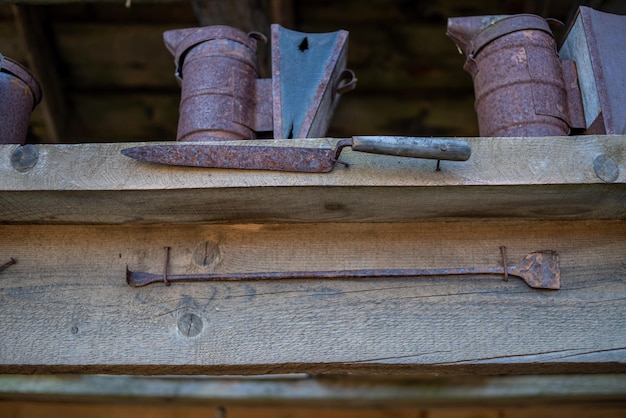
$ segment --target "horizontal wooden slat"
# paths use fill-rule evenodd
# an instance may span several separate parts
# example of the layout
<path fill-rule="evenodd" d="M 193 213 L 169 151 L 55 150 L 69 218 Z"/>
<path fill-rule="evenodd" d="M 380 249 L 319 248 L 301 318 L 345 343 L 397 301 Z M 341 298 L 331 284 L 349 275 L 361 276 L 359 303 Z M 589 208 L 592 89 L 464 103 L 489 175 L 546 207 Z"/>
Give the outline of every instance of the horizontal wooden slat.
<path fill-rule="evenodd" d="M 24 52 L 21 47 L 19 38 L 17 35 L 17 28 L 15 23 L 11 20 L 0 20 L 0 44 L 2 47 L 1 54 L 14 60 L 25 66 L 26 66 L 26 57 Z M 11 17 L 11 9 L 7 6 L 3 6 L 7 8 L 7 12 Z"/>
<path fill-rule="evenodd" d="M 7 3 L 29 4 L 34 5 L 54 5 L 65 4 L 88 3 L 115 3 L 123 5 L 127 3 L 125 1 L 121 2 L 118 0 L 0 0 L 0 4 Z M 147 4 L 170 3 L 178 3 L 185 0 L 131 0 L 130 5 L 135 4 Z"/>
<path fill-rule="evenodd" d="M 466 93 L 459 92 L 451 94 L 442 93 L 428 96 L 422 94 L 408 92 L 402 95 L 378 94 L 355 92 L 342 97 L 332 119 L 328 134 L 335 136 L 370 135 L 413 135 L 442 137 L 465 136 L 471 137 L 478 135 L 478 127 L 476 115 L 474 109 L 474 96 L 471 91 Z"/>
<path fill-rule="evenodd" d="M 369 377 L 288 375 L 279 376 L 223 377 L 192 377 L 176 376 L 162 377 L 94 375 L 70 376 L 38 376 L 8 375 L 0 376 L 0 399 L 5 400 L 70 402 L 77 403 L 111 403 L 163 405 L 221 405 L 230 408 L 239 406 L 322 407 L 356 408 L 447 407 L 506 406 L 510 408 L 530 402 L 536 407 L 540 405 L 560 406 L 565 404 L 571 407 L 585 405 L 623 405 L 626 401 L 626 375 L 620 374 L 595 375 L 496 376 L 427 378 L 383 378 Z"/>
<path fill-rule="evenodd" d="M 76 91 L 100 87 L 104 89 L 119 88 L 134 88 L 138 90 L 149 88 L 170 88 L 173 92 L 173 96 L 177 95 L 178 86 L 174 74 L 175 70 L 174 57 L 167 51 L 162 38 L 164 31 L 186 27 L 180 24 L 100 24 L 94 31 L 94 23 L 69 23 L 61 22 L 54 25 L 59 50 L 63 53 L 63 59 L 72 70 L 72 77 L 68 79 L 68 84 Z"/>
<path fill-rule="evenodd" d="M 517 138 L 468 138 L 472 145 L 472 157 L 466 162 L 442 162 L 442 171 L 435 171 L 436 161 L 376 155 L 346 151 L 340 157 L 353 165 L 349 169 L 337 164 L 333 172 L 321 174 L 172 167 L 141 163 L 121 155 L 120 150 L 132 144 L 35 145 L 39 158 L 32 169 L 14 170 L 11 159 L 18 146 L 11 145 L 0 146 L 0 220 L 5 223 L 101 223 L 208 222 L 231 223 L 359 221 L 408 221 L 430 219 L 521 218 L 530 219 L 624 219 L 626 215 L 626 148 L 623 136 L 587 136 L 583 137 Z M 593 165 L 601 155 L 605 170 L 599 170 L 606 182 L 600 178 Z M 322 144 L 325 140 L 312 140 L 311 144 Z"/>
<path fill-rule="evenodd" d="M 38 403 L 14 402 L 0 403 L 0 411 L 13 418 L 33 418 L 55 416 L 62 416 L 66 418 L 81 418 L 87 416 L 94 418 L 105 418 L 113 416 L 117 418 L 202 418 L 225 415 L 230 418 L 273 418 L 277 417 L 300 418 L 453 418 L 543 418 L 559 417 L 578 418 L 623 418 L 624 410 L 618 406 L 601 406 L 583 407 L 577 406 L 502 408 L 474 407 L 469 409 L 450 407 L 444 407 L 431 409 L 390 407 L 360 408 L 328 408 L 319 405 L 315 407 L 238 407 L 222 409 L 206 406 L 184 405 L 171 406 L 165 405 L 152 406 L 115 404 L 87 404 L 54 402 Z"/>
<path fill-rule="evenodd" d="M 17 263 L 0 272 L 0 373 L 64 372 L 83 373 L 177 374 L 341 373 L 346 372 L 423 374 L 580 373 L 626 372 L 626 336 L 623 321 L 626 304 L 626 274 L 624 259 L 626 224 L 622 221 L 480 221 L 474 222 L 266 224 L 262 225 L 121 225 L 117 226 L 7 225 L 0 227 L 0 260 L 14 257 Z M 519 279 L 495 277 L 335 280 L 288 280 L 276 282 L 226 282 L 162 285 L 132 288 L 125 283 L 125 268 L 162 274 L 165 258 L 163 246 L 171 246 L 169 273 L 327 270 L 373 268 L 428 268 L 496 266 L 501 263 L 498 247 L 507 246 L 509 264 L 515 264 L 533 250 L 555 250 L 560 255 L 562 287 L 559 291 L 533 290 Z"/>
<path fill-rule="evenodd" d="M 175 138 L 178 118 L 179 94 L 168 94 L 161 91 L 137 91 L 130 89 L 113 92 L 102 92 L 98 94 L 84 94 L 80 93 L 72 95 L 72 100 L 75 110 L 72 115 L 74 122 L 65 139 L 68 143 L 77 142 L 85 142 L 85 138 L 89 138 L 89 142 L 114 142 L 122 138 L 129 140 L 148 140 L 156 138 L 163 140 Z"/>
<path fill-rule="evenodd" d="M 346 66 L 355 71 L 358 78 L 358 87 L 354 94 L 359 96 L 363 92 L 377 92 L 394 96 L 406 95 L 413 92 L 416 100 L 429 91 L 438 94 L 473 93 L 472 77 L 462 69 L 466 58 L 459 54 L 454 42 L 446 36 L 446 25 L 442 22 L 434 24 L 412 22 L 397 24 L 389 22 L 383 23 L 374 19 L 369 21 L 363 21 L 358 25 L 347 25 L 339 22 L 324 25 L 324 22 L 315 22 L 316 26 L 310 28 L 320 30 L 320 24 L 324 30 L 332 31 L 343 28 L 349 31 L 348 61 Z M 372 30 L 373 24 L 377 24 L 377 30 Z"/>

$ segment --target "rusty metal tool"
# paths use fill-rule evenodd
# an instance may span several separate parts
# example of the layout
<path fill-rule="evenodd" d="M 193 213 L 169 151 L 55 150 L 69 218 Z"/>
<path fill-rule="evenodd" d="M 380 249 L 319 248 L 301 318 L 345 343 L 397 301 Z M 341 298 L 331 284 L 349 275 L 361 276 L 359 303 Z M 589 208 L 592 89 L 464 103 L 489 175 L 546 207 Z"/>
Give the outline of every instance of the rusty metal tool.
<path fill-rule="evenodd" d="M 558 254 L 553 251 L 542 251 L 529 253 L 517 266 L 506 266 L 506 256 L 502 247 L 503 266 L 489 267 L 454 268 L 432 269 L 371 269 L 349 270 L 273 272 L 233 273 L 213 273 L 172 275 L 130 271 L 127 266 L 126 277 L 127 284 L 133 287 L 141 287 L 152 283 L 163 282 L 168 285 L 174 282 L 229 281 L 255 281 L 301 279 L 334 279 L 401 278 L 437 276 L 480 275 L 504 275 L 505 281 L 510 276 L 520 277 L 531 288 L 559 290 L 560 286 L 560 271 Z"/>
<path fill-rule="evenodd" d="M 223 168 L 256 169 L 301 172 L 330 172 L 336 162 L 349 165 L 339 160 L 339 155 L 344 148 L 351 147 L 353 151 L 427 159 L 461 161 L 469 159 L 471 152 L 471 145 L 466 141 L 454 139 L 379 136 L 356 136 L 351 138 L 341 139 L 334 141 L 330 139 L 312 140 L 308 139 L 271 141 L 267 140 L 253 140 L 242 142 L 189 143 L 185 144 L 147 145 L 128 148 L 121 150 L 122 154 L 141 161 L 166 165 Z"/>

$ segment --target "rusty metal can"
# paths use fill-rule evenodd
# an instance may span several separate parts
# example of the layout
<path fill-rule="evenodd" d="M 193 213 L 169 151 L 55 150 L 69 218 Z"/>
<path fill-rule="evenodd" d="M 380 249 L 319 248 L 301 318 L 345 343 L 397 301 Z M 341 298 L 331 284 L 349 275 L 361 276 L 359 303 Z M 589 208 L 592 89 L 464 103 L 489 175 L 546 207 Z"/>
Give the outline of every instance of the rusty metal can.
<path fill-rule="evenodd" d="M 256 109 L 255 87 L 259 74 L 257 58 L 257 34 L 248 34 L 236 28 L 220 25 L 207 27 L 166 31 L 163 36 L 168 50 L 174 55 L 177 68 L 176 75 L 182 87 L 178 122 L 177 141 L 231 140 L 236 139 L 253 139 L 257 136 L 254 130 Z"/>
<path fill-rule="evenodd" d="M 549 136 L 568 135 L 570 131 L 570 111 L 568 103 L 570 99 L 566 86 L 570 84 L 564 78 L 562 63 L 557 54 L 557 46 L 548 22 L 541 16 L 522 14 L 509 16 L 488 16 L 453 18 L 448 20 L 448 34 L 467 57 L 464 69 L 473 76 L 475 95 L 475 106 L 481 136 Z"/>
<path fill-rule="evenodd" d="M 0 144 L 7 144 L 14 143 L 21 144 L 25 144 L 31 112 L 40 101 L 42 96 L 40 85 L 32 74 L 24 67 L 17 62 L 0 54 Z"/>

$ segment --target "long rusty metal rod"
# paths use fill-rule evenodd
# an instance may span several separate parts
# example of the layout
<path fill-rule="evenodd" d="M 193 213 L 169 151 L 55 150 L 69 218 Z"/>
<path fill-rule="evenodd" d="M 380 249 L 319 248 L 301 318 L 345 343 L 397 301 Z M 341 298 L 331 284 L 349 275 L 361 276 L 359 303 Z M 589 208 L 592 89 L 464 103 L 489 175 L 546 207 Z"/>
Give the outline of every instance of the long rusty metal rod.
<path fill-rule="evenodd" d="M 513 276 L 521 278 L 531 287 L 535 288 L 556 289 L 560 288 L 560 276 L 558 264 L 558 256 L 553 251 L 530 253 L 518 266 L 496 267 L 482 267 L 427 269 L 370 269 L 315 271 L 267 272 L 229 273 L 207 273 L 195 274 L 167 275 L 165 280 L 163 274 L 155 274 L 144 272 L 134 272 L 127 268 L 126 275 L 127 283 L 133 287 L 139 287 L 158 282 L 170 283 L 177 282 L 218 281 L 261 281 L 295 279 L 346 279 L 414 277 L 470 275 L 484 275 L 482 274 Z"/>

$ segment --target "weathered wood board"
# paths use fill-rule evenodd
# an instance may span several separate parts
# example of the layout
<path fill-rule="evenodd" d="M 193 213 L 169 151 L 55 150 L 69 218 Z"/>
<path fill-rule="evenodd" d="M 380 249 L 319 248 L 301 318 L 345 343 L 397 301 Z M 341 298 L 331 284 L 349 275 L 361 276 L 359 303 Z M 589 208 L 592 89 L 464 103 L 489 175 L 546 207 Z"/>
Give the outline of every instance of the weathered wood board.
<path fill-rule="evenodd" d="M 422 407 L 414 408 L 405 408 L 394 406 L 384 407 L 378 406 L 370 408 L 351 408 L 345 407 L 329 408 L 319 404 L 312 407 L 229 407 L 225 409 L 216 407 L 189 405 L 140 405 L 67 403 L 51 401 L 52 402 L 8 402 L 0 403 L 0 412 L 12 418 L 26 418 L 54 416 L 62 416 L 66 418 L 81 418 L 87 416 L 98 418 L 114 416 L 118 418 L 201 418 L 226 416 L 230 418 L 273 418 L 277 417 L 302 418 L 316 418 L 322 416 L 326 418 L 494 418 L 525 418 L 548 417 L 591 418 L 624 418 L 624 408 L 617 405 L 584 407 L 577 405 L 564 406 L 526 407 L 476 407 L 470 408 L 444 407 L 428 409 Z"/>
<path fill-rule="evenodd" d="M 166 49 L 162 37 L 164 31 L 186 27 L 180 24 L 156 24 L 136 23 L 131 25 L 122 23 L 103 25 L 96 31 L 87 23 L 63 22 L 55 24 L 58 45 L 63 52 L 63 59 L 72 70 L 71 78 L 65 80 L 75 92 L 101 89 L 105 91 L 115 85 L 118 93 L 126 89 L 131 92 L 134 87 L 137 91 L 151 89 L 170 89 L 173 96 L 179 95 L 179 87 L 174 76 L 175 69 L 174 58 Z M 103 51 L 112 51 L 104 54 Z"/>
<path fill-rule="evenodd" d="M 615 408 L 626 405 L 626 374 L 512 376 L 496 376 L 384 377 L 290 374 L 258 376 L 184 376 L 44 375 L 0 375 L 0 412 L 6 409 L 8 400 L 41 404 L 45 401 L 49 402 L 107 404 L 115 403 L 149 405 L 157 407 L 200 405 L 206 407 L 220 405 L 228 408 L 228 416 L 234 416 L 233 407 L 254 407 L 259 411 L 260 407 L 272 406 L 286 408 L 324 408 L 324 416 L 329 408 L 372 408 L 376 410 L 394 408 L 465 408 L 469 407 L 527 409 L 528 405 L 550 407 L 604 407 L 610 404 Z M 563 416 L 573 417 L 572 411 L 558 411 Z M 424 410 L 420 417 L 429 417 Z M 416 418 L 415 412 L 407 417 Z"/>
<path fill-rule="evenodd" d="M 340 158 L 352 164 L 349 168 L 337 165 L 331 173 L 296 173 L 159 166 L 135 161 L 120 154 L 121 149 L 135 144 L 30 145 L 38 156 L 36 164 L 30 169 L 16 170 L 11 162 L 13 154 L 21 149 L 14 145 L 0 146 L 0 223 L 152 223 L 159 222 L 182 223 L 337 222 L 400 222 L 421 220 L 512 219 L 626 219 L 626 142 L 623 136 L 585 136 L 580 137 L 522 138 L 467 138 L 472 146 L 472 157 L 466 162 L 442 162 L 441 171 L 436 171 L 436 161 L 377 155 L 344 151 Z M 308 141 L 313 145 L 329 146 L 326 139 Z"/>
<path fill-rule="evenodd" d="M 6 225 L 0 227 L 0 258 L 14 257 L 18 263 L 0 272 L 0 373 L 17 373 L 246 374 L 299 372 L 316 373 L 468 374 L 626 372 L 626 333 L 623 328 L 626 305 L 626 224 L 622 221 L 527 221 L 379 223 L 340 223 L 216 225 Z M 507 283 L 497 276 L 417 279 L 313 280 L 270 282 L 227 282 L 163 285 L 132 288 L 125 283 L 125 268 L 161 274 L 165 259 L 164 246 L 171 246 L 169 274 L 209 271 L 226 272 L 283 271 L 383 268 L 497 266 L 500 262 L 498 246 L 507 245 L 510 265 L 532 251 L 550 249 L 560 253 L 562 288 L 557 291 L 535 291 L 513 277 Z"/>

